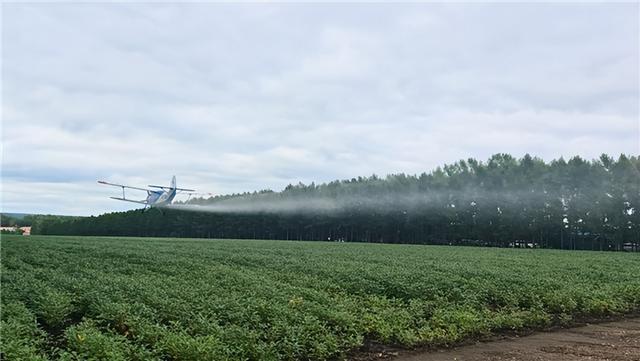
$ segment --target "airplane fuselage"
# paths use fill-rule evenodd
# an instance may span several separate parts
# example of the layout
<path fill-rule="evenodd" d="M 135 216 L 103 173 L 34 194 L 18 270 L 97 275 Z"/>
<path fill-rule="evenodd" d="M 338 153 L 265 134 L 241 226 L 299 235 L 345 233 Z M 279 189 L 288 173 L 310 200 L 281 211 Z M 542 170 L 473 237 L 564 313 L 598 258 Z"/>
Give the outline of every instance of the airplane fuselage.
<path fill-rule="evenodd" d="M 171 204 L 176 195 L 176 189 L 173 188 L 166 191 L 149 191 L 147 198 L 148 206 L 151 207 L 166 206 Z"/>

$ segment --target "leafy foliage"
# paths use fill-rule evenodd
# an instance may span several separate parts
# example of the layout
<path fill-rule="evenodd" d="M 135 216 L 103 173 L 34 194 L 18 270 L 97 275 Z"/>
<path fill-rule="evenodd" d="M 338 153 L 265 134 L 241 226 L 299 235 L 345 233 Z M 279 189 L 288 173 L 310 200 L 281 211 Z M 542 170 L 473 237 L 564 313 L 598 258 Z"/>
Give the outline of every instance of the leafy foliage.
<path fill-rule="evenodd" d="M 640 310 L 640 264 L 636 255 L 627 253 L 504 249 L 347 243 L 90 237 L 6 236 L 2 237 L 2 333 L 0 349 L 5 360 L 295 360 L 300 359 L 323 360 L 343 357 L 369 340 L 404 345 L 445 345 L 493 333 L 567 323 L 577 318 L 607 316 Z"/>

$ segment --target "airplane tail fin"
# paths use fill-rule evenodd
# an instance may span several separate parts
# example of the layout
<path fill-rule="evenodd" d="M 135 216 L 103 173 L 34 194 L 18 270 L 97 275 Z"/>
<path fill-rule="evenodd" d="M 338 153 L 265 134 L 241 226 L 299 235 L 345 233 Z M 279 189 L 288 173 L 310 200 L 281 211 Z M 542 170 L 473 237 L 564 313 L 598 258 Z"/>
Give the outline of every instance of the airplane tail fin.
<path fill-rule="evenodd" d="M 149 185 L 149 187 L 155 188 L 159 188 L 165 190 L 169 189 L 173 189 L 179 191 L 190 191 L 192 192 L 196 190 L 191 189 L 177 188 L 176 185 L 176 179 L 175 174 L 172 178 L 170 186 L 167 186 Z M 137 189 L 143 190 L 147 190 L 148 189 L 136 188 Z M 131 188 L 133 187 L 129 187 L 127 188 Z"/>

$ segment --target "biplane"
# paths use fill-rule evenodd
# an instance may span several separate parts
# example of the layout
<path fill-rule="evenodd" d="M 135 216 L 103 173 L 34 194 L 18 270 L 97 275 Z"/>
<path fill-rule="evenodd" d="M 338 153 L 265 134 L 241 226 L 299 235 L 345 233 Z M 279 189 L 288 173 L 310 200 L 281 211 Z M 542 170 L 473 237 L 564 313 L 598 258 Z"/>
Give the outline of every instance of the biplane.
<path fill-rule="evenodd" d="M 196 192 L 192 189 L 178 188 L 176 186 L 176 178 L 174 175 L 169 186 L 148 185 L 149 188 L 136 187 L 112 183 L 100 180 L 98 183 L 111 186 L 122 188 L 122 197 L 109 197 L 116 200 L 136 203 L 144 205 L 144 208 L 161 207 L 170 205 L 177 194 L 181 192 Z M 146 199 L 140 200 L 136 200 L 126 197 L 125 193 L 125 189 L 130 189 L 138 191 L 144 191 L 148 193 Z"/>

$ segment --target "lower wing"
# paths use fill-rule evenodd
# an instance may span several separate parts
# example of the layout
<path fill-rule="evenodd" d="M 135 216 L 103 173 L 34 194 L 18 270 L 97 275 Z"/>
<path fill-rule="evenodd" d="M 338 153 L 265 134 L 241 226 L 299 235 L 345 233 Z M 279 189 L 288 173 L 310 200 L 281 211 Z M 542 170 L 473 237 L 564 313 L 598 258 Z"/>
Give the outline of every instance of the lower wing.
<path fill-rule="evenodd" d="M 144 204 L 146 205 L 149 203 L 146 201 L 140 201 L 123 198 L 117 197 L 109 197 L 116 200 L 131 202 L 140 204 Z"/>

